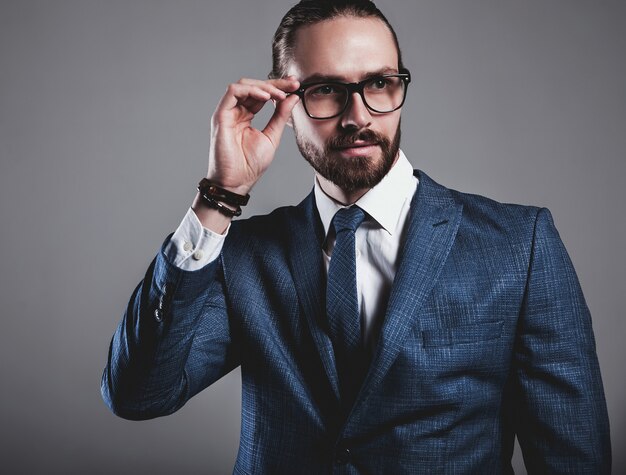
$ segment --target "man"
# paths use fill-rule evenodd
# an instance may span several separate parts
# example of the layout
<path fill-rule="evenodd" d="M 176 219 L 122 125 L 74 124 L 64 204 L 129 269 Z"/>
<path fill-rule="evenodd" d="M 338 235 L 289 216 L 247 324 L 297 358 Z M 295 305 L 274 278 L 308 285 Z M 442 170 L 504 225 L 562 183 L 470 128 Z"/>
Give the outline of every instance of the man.
<path fill-rule="evenodd" d="M 449 190 L 413 168 L 399 147 L 401 109 L 410 81 L 392 27 L 371 2 L 360 0 L 335 2 L 303 0 L 285 15 L 273 40 L 273 70 L 269 80 L 243 79 L 229 86 L 212 117 L 208 174 L 185 219 L 164 245 L 133 294 L 124 317 L 113 338 L 102 384 L 103 398 L 118 416 L 143 420 L 174 412 L 193 396 L 240 364 L 243 394 L 241 442 L 234 473 L 301 474 L 510 473 L 514 438 L 518 436 L 529 473 L 607 473 L 611 470 L 608 422 L 589 313 L 571 264 L 547 209 L 501 204 L 482 197 Z M 271 163 L 286 125 L 293 126 L 300 152 L 315 170 L 315 188 L 299 206 L 281 208 L 268 215 L 230 223 L 253 186 Z M 270 100 L 277 109 L 262 131 L 252 128 L 251 119 Z"/>

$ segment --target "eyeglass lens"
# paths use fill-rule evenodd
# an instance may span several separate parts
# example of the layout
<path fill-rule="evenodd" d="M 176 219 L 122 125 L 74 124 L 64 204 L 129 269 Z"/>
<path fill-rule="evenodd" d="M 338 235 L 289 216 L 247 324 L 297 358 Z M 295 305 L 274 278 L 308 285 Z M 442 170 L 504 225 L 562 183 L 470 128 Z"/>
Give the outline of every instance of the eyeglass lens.
<path fill-rule="evenodd" d="M 350 93 L 348 87 L 335 83 L 313 85 L 304 92 L 304 101 L 309 115 L 315 118 L 328 118 L 342 113 L 348 102 Z M 394 111 L 402 104 L 405 92 L 405 82 L 399 77 L 375 77 L 363 84 L 363 97 L 366 104 L 373 111 L 382 113 Z"/>

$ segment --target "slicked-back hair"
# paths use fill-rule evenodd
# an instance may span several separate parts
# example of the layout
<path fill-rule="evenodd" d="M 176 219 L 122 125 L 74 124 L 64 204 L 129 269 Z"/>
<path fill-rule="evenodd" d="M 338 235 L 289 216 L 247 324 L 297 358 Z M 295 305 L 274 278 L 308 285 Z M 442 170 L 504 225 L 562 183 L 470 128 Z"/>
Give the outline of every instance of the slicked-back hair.
<path fill-rule="evenodd" d="M 296 33 L 301 27 L 340 17 L 369 18 L 375 18 L 380 20 L 387 26 L 393 37 L 398 56 L 398 68 L 403 69 L 400 49 L 396 33 L 387 19 L 371 0 L 302 0 L 289 10 L 282 19 L 274 35 L 272 45 L 272 70 L 268 76 L 271 79 L 285 77 L 289 62 L 293 57 Z"/>

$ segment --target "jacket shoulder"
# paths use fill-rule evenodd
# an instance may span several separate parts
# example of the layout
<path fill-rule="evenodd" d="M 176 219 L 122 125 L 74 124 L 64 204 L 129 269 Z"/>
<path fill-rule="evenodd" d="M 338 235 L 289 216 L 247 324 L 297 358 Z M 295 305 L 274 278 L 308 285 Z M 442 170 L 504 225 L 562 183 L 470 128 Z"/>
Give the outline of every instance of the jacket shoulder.
<path fill-rule="evenodd" d="M 432 190 L 430 194 L 447 195 L 451 202 L 462 205 L 463 209 L 458 238 L 468 240 L 468 244 L 474 243 L 474 245 L 481 243 L 485 245 L 511 244 L 522 242 L 531 242 L 538 217 L 543 208 L 529 205 L 501 202 L 482 195 L 459 191 L 439 184 L 421 172 L 419 172 L 420 184 Z"/>
<path fill-rule="evenodd" d="M 457 202 L 463 204 L 464 210 L 464 217 L 475 224 L 504 226 L 513 230 L 520 227 L 525 228 L 534 223 L 541 208 L 536 206 L 513 203 L 503 202 L 481 195 L 463 192 L 455 190 L 451 190 L 452 195 Z"/>

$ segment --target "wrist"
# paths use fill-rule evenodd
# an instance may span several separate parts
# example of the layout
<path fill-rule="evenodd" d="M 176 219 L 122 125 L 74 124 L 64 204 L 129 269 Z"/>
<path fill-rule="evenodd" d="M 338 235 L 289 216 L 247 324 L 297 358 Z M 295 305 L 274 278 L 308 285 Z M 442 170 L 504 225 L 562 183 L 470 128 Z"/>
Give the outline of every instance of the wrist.
<path fill-rule="evenodd" d="M 238 213 L 232 216 L 237 216 L 242 213 L 240 207 L 247 205 L 250 195 L 248 194 L 239 194 L 224 188 L 212 181 L 204 177 L 199 183 L 197 188 L 201 195 L 211 206 L 216 207 L 217 204 L 218 209 L 224 208 L 227 215 L 233 209 L 231 208 L 221 206 L 220 203 L 229 205 L 235 208 Z"/>
<path fill-rule="evenodd" d="M 203 227 L 220 234 L 224 233 L 232 221 L 232 217 L 226 216 L 218 210 L 210 206 L 205 201 L 199 193 L 197 193 L 191 207 L 198 218 Z"/>
<path fill-rule="evenodd" d="M 230 182 L 227 180 L 221 180 L 218 178 L 207 175 L 206 179 L 212 183 L 218 186 L 223 189 L 236 194 L 245 196 L 250 192 L 254 184 L 239 184 Z"/>
<path fill-rule="evenodd" d="M 241 195 L 248 195 L 252 188 L 252 185 L 241 185 L 239 186 L 223 186 L 221 187 L 233 193 L 235 193 Z"/>

